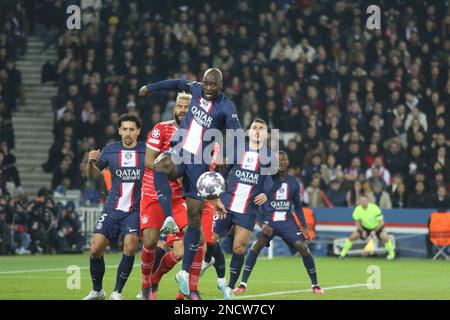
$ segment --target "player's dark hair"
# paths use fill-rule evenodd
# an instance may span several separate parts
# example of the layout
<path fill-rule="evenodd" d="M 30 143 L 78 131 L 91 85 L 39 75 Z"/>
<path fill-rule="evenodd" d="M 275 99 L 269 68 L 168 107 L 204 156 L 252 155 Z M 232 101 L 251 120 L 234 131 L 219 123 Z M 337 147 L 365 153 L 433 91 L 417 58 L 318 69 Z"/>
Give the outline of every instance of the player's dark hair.
<path fill-rule="evenodd" d="M 285 156 L 287 160 L 288 159 L 289 159 L 287 152 L 280 150 L 282 151 L 278 151 L 277 154 L 280 155 L 280 154 Z"/>
<path fill-rule="evenodd" d="M 256 118 L 252 121 L 252 125 L 254 123 L 260 123 L 265 125 L 267 129 L 268 127 L 268 126 L 266 122 L 266 121 L 261 118 Z"/>
<path fill-rule="evenodd" d="M 120 128 L 122 124 L 122 122 L 130 121 L 135 123 L 138 129 L 140 129 L 142 125 L 142 122 L 140 118 L 134 114 L 132 113 L 125 113 L 120 116 L 117 123 L 117 127 Z"/>

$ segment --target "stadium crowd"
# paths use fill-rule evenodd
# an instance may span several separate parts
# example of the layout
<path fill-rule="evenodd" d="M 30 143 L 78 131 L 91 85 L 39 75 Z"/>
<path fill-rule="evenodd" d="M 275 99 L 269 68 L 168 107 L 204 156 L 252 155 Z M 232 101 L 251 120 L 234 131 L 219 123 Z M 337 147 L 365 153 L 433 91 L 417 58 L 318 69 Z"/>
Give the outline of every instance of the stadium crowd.
<path fill-rule="evenodd" d="M 53 187 L 83 188 L 86 180 L 83 170 L 88 149 L 101 147 L 116 138 L 114 127 L 119 114 L 129 111 L 139 114 L 144 122 L 143 138 L 156 122 L 170 118 L 175 93 L 153 95 L 145 98 L 138 97 L 138 88 L 145 83 L 170 78 L 198 80 L 208 66 L 220 67 L 224 75 L 224 90 L 237 106 L 243 126 L 247 128 L 255 117 L 263 117 L 272 129 L 281 129 L 284 148 L 291 158 L 291 171 L 302 181 L 304 201 L 313 207 L 336 206 L 354 206 L 362 189 L 368 192 L 372 200 L 384 208 L 448 206 L 448 188 L 450 180 L 449 150 L 450 88 L 450 12 L 445 2 L 422 2 L 383 1 L 381 29 L 370 31 L 364 26 L 367 18 L 361 1 L 306 1 L 190 1 L 162 3 L 155 1 L 104 1 L 102 8 L 92 8 L 83 14 L 83 28 L 79 31 L 67 31 L 61 27 L 58 48 L 59 59 L 55 69 L 59 93 L 52 102 L 55 110 L 54 140 L 45 169 L 54 171 Z"/>
<path fill-rule="evenodd" d="M 38 197 L 34 200 L 28 201 L 23 197 L 10 197 L 6 195 L 0 195 L 0 254 L 17 254 L 21 255 L 25 254 L 46 253 L 81 253 L 86 243 L 86 239 L 81 232 L 81 223 L 79 215 L 75 209 L 75 203 L 69 202 L 64 206 L 60 203 L 55 203 L 49 193 L 44 189 L 39 192 Z"/>
<path fill-rule="evenodd" d="M 15 165 L 16 159 L 13 153 L 15 146 L 15 140 L 14 131 L 12 123 L 12 112 L 16 110 L 18 101 L 23 98 L 22 81 L 20 71 L 15 67 L 15 62 L 20 55 L 24 53 L 25 47 L 25 34 L 24 30 L 25 14 L 25 10 L 14 10 L 14 7 L 3 4 L 0 13 L 0 195 L 7 193 L 6 186 L 7 181 L 14 181 L 15 188 L 15 192 L 19 194 L 23 193 L 20 180 L 19 173 Z"/>

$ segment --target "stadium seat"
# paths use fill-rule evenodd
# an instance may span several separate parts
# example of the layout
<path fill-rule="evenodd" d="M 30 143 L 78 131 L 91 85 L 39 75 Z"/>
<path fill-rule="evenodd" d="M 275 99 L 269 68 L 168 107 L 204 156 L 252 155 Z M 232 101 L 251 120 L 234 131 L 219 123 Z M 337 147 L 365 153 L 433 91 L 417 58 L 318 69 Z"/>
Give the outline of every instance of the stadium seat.
<path fill-rule="evenodd" d="M 434 247 L 439 251 L 434 255 L 433 260 L 436 260 L 439 256 L 443 256 L 444 259 L 449 260 L 450 256 L 445 252 L 450 246 L 450 213 L 435 212 L 431 214 L 429 229 L 430 235 L 430 240 L 433 244 Z"/>

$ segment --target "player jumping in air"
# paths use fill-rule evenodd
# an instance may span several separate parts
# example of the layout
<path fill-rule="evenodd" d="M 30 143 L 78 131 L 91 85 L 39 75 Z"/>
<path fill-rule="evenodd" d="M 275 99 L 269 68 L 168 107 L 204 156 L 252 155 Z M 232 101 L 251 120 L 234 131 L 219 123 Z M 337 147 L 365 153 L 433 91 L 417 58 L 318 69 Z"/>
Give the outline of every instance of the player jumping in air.
<path fill-rule="evenodd" d="M 223 293 L 226 300 L 234 299 L 234 289 L 244 262 L 244 256 L 247 245 L 253 233 L 256 217 L 260 207 L 267 201 L 268 195 L 276 191 L 282 185 L 277 173 L 278 169 L 277 160 L 265 145 L 268 133 L 267 125 L 263 119 L 255 119 L 251 125 L 249 133 L 249 142 L 237 149 L 245 149 L 235 153 L 237 158 L 234 165 L 228 165 L 223 173 L 225 178 L 231 170 L 225 193 L 216 203 L 220 214 L 214 219 L 213 233 L 214 246 L 209 246 L 206 263 L 211 262 L 211 256 L 214 255 L 216 269 L 218 277 L 218 287 Z M 225 276 L 225 258 L 218 241 L 219 237 L 226 236 L 232 231 L 234 226 L 234 232 L 233 251 L 230 263 L 230 279 L 227 287 Z"/>
<path fill-rule="evenodd" d="M 183 198 L 181 184 L 177 181 L 170 181 L 172 196 L 172 207 L 174 211 L 174 220 L 181 229 L 172 239 L 174 249 L 166 254 L 165 245 L 157 246 L 161 228 L 165 218 L 154 187 L 154 162 L 157 157 L 170 149 L 171 139 L 186 115 L 192 96 L 187 93 L 178 93 L 174 110 L 174 120 L 157 123 L 149 134 L 147 140 L 147 149 L 145 161 L 145 170 L 142 188 L 142 192 L 140 224 L 143 241 L 143 246 L 141 255 L 142 279 L 142 299 L 156 299 L 156 293 L 161 276 L 170 271 L 183 256 L 183 248 L 182 243 L 183 235 L 187 228 L 187 215 L 186 202 Z M 199 297 L 197 286 L 201 264 L 204 253 L 204 248 L 202 244 L 198 250 L 190 270 L 190 284 L 193 291 L 189 298 L 194 299 Z M 212 213 L 204 214 L 205 222 L 209 218 L 212 227 Z M 205 211 L 214 210 L 209 206 L 205 206 Z"/>
<path fill-rule="evenodd" d="M 300 191 L 300 186 L 295 177 L 288 175 L 289 160 L 286 152 L 278 152 L 279 171 L 282 181 L 281 188 L 271 195 L 266 203 L 263 207 L 264 222 L 257 236 L 258 239 L 254 242 L 246 258 L 242 279 L 239 287 L 235 289 L 235 292 L 244 292 L 247 287 L 247 282 L 249 277 L 256 262 L 258 255 L 266 245 L 268 245 L 275 235 L 281 237 L 288 246 L 295 249 L 301 256 L 307 272 L 311 280 L 313 293 L 320 294 L 324 293 L 320 287 L 317 280 L 316 269 L 314 260 L 305 242 L 309 237 L 307 228 L 300 229 L 297 225 L 293 215 L 295 215 L 302 226 L 306 226 L 306 222 L 301 205 L 299 193 Z"/>
<path fill-rule="evenodd" d="M 123 114 L 118 121 L 118 131 L 122 141 L 109 144 L 103 148 L 102 152 L 95 150 L 90 151 L 86 168 L 87 177 L 92 179 L 99 175 L 102 170 L 108 167 L 112 175 L 112 186 L 105 202 L 104 208 L 96 226 L 91 242 L 90 272 L 93 284 L 93 289 L 83 300 L 99 300 L 104 299 L 106 295 L 102 286 L 102 282 L 105 271 L 105 265 L 103 255 L 105 249 L 112 241 L 116 240 L 120 233 L 124 235 L 123 255 L 118 268 L 115 288 L 110 297 L 111 300 L 122 300 L 122 290 L 132 270 L 139 239 L 139 206 L 141 195 L 141 182 L 144 170 L 145 143 L 137 141 L 141 126 L 141 120 L 133 114 Z"/>
<path fill-rule="evenodd" d="M 174 180 L 182 176 L 183 194 L 186 200 L 188 215 L 188 227 L 184 235 L 184 253 L 181 270 L 177 275 L 181 291 L 189 297 L 189 270 L 199 247 L 200 240 L 202 236 L 201 227 L 201 216 L 205 201 L 199 196 L 196 183 L 201 174 L 209 170 L 209 165 L 208 161 L 211 156 L 204 152 L 210 144 L 203 140 L 207 130 L 214 129 L 222 130 L 227 129 L 241 129 L 235 106 L 221 91 L 223 86 L 223 80 L 221 71 L 213 67 L 205 72 L 202 83 L 182 80 L 168 80 L 150 84 L 142 87 L 139 92 L 139 96 L 145 96 L 153 91 L 168 90 L 180 90 L 192 92 L 192 99 L 189 109 L 177 133 L 179 135 L 174 139 L 182 139 L 174 147 L 174 152 L 161 154 L 154 162 L 154 184 L 159 202 L 166 219 L 161 229 L 162 232 L 176 233 L 178 229 L 173 217 L 172 200 L 172 192 L 168 179 Z"/>

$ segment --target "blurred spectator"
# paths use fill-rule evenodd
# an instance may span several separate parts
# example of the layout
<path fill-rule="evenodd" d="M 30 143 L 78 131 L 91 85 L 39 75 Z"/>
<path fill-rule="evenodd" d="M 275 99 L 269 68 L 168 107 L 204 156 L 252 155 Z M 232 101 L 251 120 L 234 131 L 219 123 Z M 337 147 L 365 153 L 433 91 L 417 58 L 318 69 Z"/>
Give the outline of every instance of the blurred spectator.
<path fill-rule="evenodd" d="M 444 186 L 440 186 L 437 188 L 437 192 L 435 198 L 433 202 L 434 202 L 432 206 L 433 208 L 437 208 L 437 210 L 441 212 L 445 212 L 450 209 L 450 198 L 447 190 Z"/>
<path fill-rule="evenodd" d="M 384 209 L 390 209 L 392 208 L 392 204 L 391 199 L 389 193 L 384 190 L 382 185 L 381 182 L 376 182 L 374 185 L 372 193 L 375 200 L 374 202 L 381 208 Z"/>
<path fill-rule="evenodd" d="M 347 205 L 346 192 L 342 187 L 342 186 L 341 182 L 337 180 L 334 180 L 330 182 L 329 190 L 325 193 L 328 199 L 334 207 L 346 207 Z"/>
<path fill-rule="evenodd" d="M 432 187 L 450 184 L 448 160 L 449 137 L 448 122 L 449 117 L 450 87 L 446 25 L 449 16 L 447 3 L 442 3 L 442 10 L 436 10 L 433 25 L 426 20 L 408 19 L 403 23 L 389 23 L 385 33 L 380 31 L 368 32 L 353 21 L 360 21 L 360 14 L 352 5 L 339 2 L 332 6 L 321 2 L 316 3 L 311 13 L 294 1 L 289 6 L 242 1 L 236 5 L 215 2 L 200 7 L 189 1 L 181 11 L 173 4 L 165 3 L 156 10 L 153 2 L 138 0 L 125 3 L 116 0 L 103 3 L 83 15 L 83 28 L 79 33 L 68 32 L 61 22 L 63 14 L 61 1 L 39 3 L 33 29 L 44 36 L 47 43 L 55 43 L 58 50 L 58 61 L 55 67 L 59 92 L 53 100 L 55 115 L 55 142 L 50 149 L 46 170 L 54 173 L 53 187 L 73 187 L 90 188 L 81 177 L 80 164 L 89 148 L 78 148 L 87 139 L 93 140 L 89 147 L 100 148 L 117 138 L 114 119 L 126 110 L 132 110 L 142 117 L 146 126 L 142 131 L 141 140 L 156 122 L 170 118 L 174 102 L 174 93 L 155 93 L 149 98 L 137 97 L 137 88 L 146 83 L 172 78 L 200 80 L 207 67 L 218 66 L 224 74 L 224 90 L 236 105 L 243 127 L 247 128 L 255 117 L 264 117 L 270 127 L 298 135 L 284 146 L 295 168 L 303 168 L 303 182 L 313 195 L 318 189 L 312 186 L 314 175 L 320 172 L 323 177 L 319 182 L 320 190 L 329 190 L 328 184 L 344 171 L 341 187 L 345 192 L 354 193 L 351 186 L 358 180 L 366 192 L 371 191 L 374 183 L 382 179 L 383 191 L 391 184 L 390 175 L 403 174 L 406 186 L 413 186 L 418 171 L 426 170 L 427 180 L 439 179 Z M 399 0 L 388 4 L 390 14 L 395 17 L 408 10 L 408 5 Z M 394 206 L 407 207 L 406 193 L 399 194 L 396 186 L 390 194 Z M 419 2 L 414 10 L 426 12 L 433 6 L 427 2 Z M 0 85 L 7 86 L 8 75 L 3 72 L 0 61 Z"/>
<path fill-rule="evenodd" d="M 408 207 L 413 208 L 428 208 L 432 207 L 433 203 L 432 204 L 432 199 L 429 193 L 425 188 L 425 186 L 423 182 L 417 182 L 415 186 L 415 192 L 413 192 L 409 198 Z"/>

